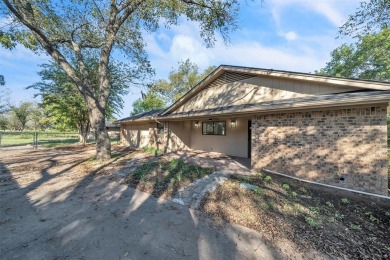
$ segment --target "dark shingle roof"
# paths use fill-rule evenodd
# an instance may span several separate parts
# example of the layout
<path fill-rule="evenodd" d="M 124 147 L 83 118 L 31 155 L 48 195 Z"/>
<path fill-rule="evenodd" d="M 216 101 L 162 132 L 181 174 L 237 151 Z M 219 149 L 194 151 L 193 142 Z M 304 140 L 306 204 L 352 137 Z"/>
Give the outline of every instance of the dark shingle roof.
<path fill-rule="evenodd" d="M 143 119 L 148 119 L 150 117 L 154 117 L 159 115 L 164 109 L 155 109 L 135 115 L 121 119 L 117 120 L 116 122 L 120 123 L 121 122 L 127 121 L 131 121 Z"/>
<path fill-rule="evenodd" d="M 120 127 L 120 124 L 109 121 L 106 121 L 106 122 L 105 126 L 108 127 L 112 127 L 110 128 L 116 127 Z"/>

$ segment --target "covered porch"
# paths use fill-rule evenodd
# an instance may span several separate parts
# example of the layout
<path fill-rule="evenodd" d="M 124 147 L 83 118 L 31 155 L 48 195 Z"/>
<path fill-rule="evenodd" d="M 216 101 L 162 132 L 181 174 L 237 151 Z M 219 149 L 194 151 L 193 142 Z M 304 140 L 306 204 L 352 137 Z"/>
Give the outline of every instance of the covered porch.
<path fill-rule="evenodd" d="M 180 150 L 192 150 L 221 153 L 236 158 L 244 158 L 249 159 L 251 156 L 251 117 L 209 117 L 205 117 L 193 119 L 184 119 L 172 121 L 161 121 L 160 124 L 164 125 L 164 135 L 163 146 L 165 146 L 164 152 L 168 152 Z"/>

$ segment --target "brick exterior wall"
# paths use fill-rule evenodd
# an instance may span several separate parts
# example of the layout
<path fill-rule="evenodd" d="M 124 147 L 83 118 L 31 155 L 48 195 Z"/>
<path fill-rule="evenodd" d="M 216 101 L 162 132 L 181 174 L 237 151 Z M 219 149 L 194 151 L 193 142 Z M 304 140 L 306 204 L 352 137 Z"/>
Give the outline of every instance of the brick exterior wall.
<path fill-rule="evenodd" d="M 255 116 L 252 120 L 252 168 L 258 170 L 264 168 L 300 178 L 362 191 L 386 195 L 388 186 L 387 181 L 388 172 L 387 165 L 387 104 L 371 106 L 304 112 L 278 113 Z"/>

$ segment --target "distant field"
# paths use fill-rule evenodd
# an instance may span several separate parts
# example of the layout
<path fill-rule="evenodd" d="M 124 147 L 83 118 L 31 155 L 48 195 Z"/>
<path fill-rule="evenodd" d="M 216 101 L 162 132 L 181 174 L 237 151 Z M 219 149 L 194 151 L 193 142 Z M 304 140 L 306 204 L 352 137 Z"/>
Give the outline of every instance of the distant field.
<path fill-rule="evenodd" d="M 46 147 L 54 147 L 58 146 L 74 144 L 79 142 L 79 137 L 78 133 L 50 133 L 44 132 L 46 133 L 38 133 L 38 145 Z M 34 133 L 20 132 L 21 133 L 15 132 L 4 132 L 0 134 L 1 135 L 0 142 L 0 146 L 3 147 L 20 146 L 33 145 L 34 139 Z M 86 143 L 93 143 L 95 139 L 88 139 Z M 115 143 L 119 140 L 113 138 L 111 141 Z"/>

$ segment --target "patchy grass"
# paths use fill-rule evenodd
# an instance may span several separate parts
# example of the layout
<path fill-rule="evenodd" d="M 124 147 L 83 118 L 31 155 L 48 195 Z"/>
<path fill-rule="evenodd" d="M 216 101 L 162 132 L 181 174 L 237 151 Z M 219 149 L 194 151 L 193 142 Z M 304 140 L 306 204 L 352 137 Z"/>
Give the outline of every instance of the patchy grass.
<path fill-rule="evenodd" d="M 150 161 L 136 168 L 126 179 L 125 183 L 140 190 L 150 193 L 158 197 L 166 198 L 171 197 L 181 188 L 189 184 L 195 180 L 203 177 L 211 173 L 213 169 L 207 168 L 203 168 L 196 165 L 186 163 L 181 160 L 174 159 L 170 161 L 160 160 L 162 161 Z"/>
<path fill-rule="evenodd" d="M 154 155 L 159 155 L 163 154 L 163 152 L 154 147 L 148 146 L 147 146 L 143 148 L 143 151 L 147 152 Z"/>
<path fill-rule="evenodd" d="M 79 170 L 84 173 L 89 173 L 93 175 L 111 175 L 115 171 L 124 167 L 128 162 L 130 160 L 136 155 L 141 152 L 133 149 L 129 147 L 120 147 L 117 145 L 113 145 L 112 150 L 111 159 L 103 162 L 97 160 L 95 156 L 93 156 L 86 160 L 78 166 Z M 90 149 L 95 146 L 89 144 L 85 146 L 80 145 L 76 146 L 71 146 L 61 147 L 63 146 L 56 147 L 53 149 L 72 151 L 81 151 Z"/>
<path fill-rule="evenodd" d="M 268 239 L 275 242 L 285 240 L 291 241 L 300 249 L 304 251 L 314 249 L 328 255 L 332 258 L 360 259 L 365 258 L 390 259 L 390 205 L 379 206 L 375 202 L 370 203 L 364 202 L 358 197 L 341 197 L 329 192 L 313 188 L 301 187 L 295 183 L 287 184 L 281 181 L 259 175 L 244 181 L 260 186 L 258 190 L 251 190 L 241 189 L 239 185 L 243 178 L 235 177 L 227 181 L 206 197 L 199 208 L 213 219 L 226 221 L 242 225 L 259 231 Z"/>

